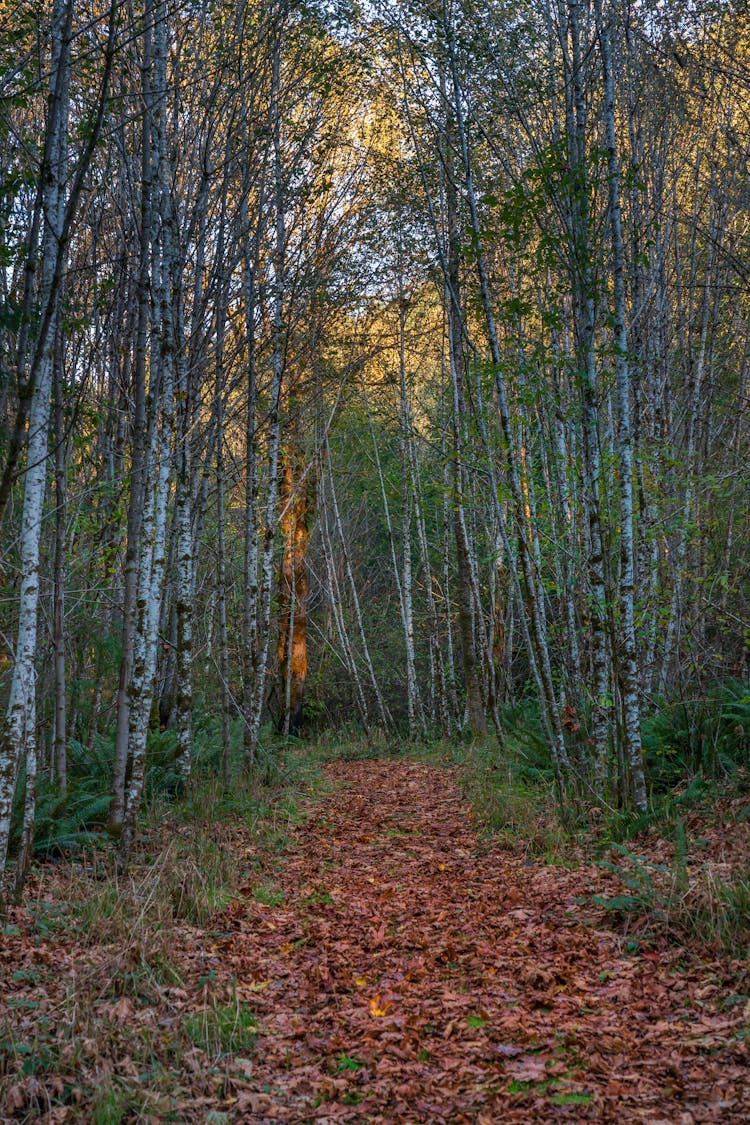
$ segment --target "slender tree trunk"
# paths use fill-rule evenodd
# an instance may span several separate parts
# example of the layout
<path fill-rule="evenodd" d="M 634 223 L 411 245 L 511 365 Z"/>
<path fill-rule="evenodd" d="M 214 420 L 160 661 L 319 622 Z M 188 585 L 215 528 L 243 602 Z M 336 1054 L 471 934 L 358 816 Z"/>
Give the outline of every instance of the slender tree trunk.
<path fill-rule="evenodd" d="M 128 738 L 130 714 L 130 689 L 133 667 L 142 520 L 145 498 L 146 391 L 150 312 L 150 283 L 153 224 L 153 198 L 152 118 L 154 109 L 152 87 L 154 0 L 144 0 L 143 29 L 143 46 L 141 68 L 142 112 L 139 259 L 137 286 L 137 323 L 133 362 L 133 425 L 127 522 L 127 544 L 124 569 L 121 650 L 117 703 L 112 792 L 109 820 L 111 830 L 117 834 L 121 830 L 125 808 L 125 790 L 128 765 Z"/>
<path fill-rule="evenodd" d="M 534 559 L 530 550 L 525 530 L 526 514 L 515 436 L 511 421 L 502 363 L 483 249 L 483 241 L 472 175 L 472 168 L 464 119 L 453 32 L 444 13 L 444 28 L 448 45 L 456 125 L 464 169 L 464 176 L 472 230 L 475 242 L 477 270 L 491 356 L 495 370 L 495 392 L 508 464 L 508 470 L 518 529 L 518 541 L 525 582 L 530 623 L 529 635 L 535 650 L 535 658 L 542 688 L 542 703 L 546 717 L 545 724 L 549 732 L 551 757 L 559 783 L 563 784 L 563 772 L 569 765 L 555 689 L 547 636 L 544 597 L 537 580 Z"/>
<path fill-rule="evenodd" d="M 421 711 L 418 693 L 414 654 L 414 640 L 411 580 L 411 558 L 405 557 L 410 550 L 411 494 L 408 467 L 404 459 L 404 447 L 405 437 L 403 412 L 405 384 L 401 392 L 402 501 L 403 534 L 402 545 L 403 570 L 399 567 L 396 542 L 379 449 L 368 398 L 366 383 L 363 377 L 361 384 L 364 404 L 367 414 L 387 531 L 393 572 L 399 603 L 400 614 L 405 644 L 407 675 L 407 709 L 409 738 L 415 738 L 418 732 L 418 716 Z"/>
<path fill-rule="evenodd" d="M 695 512 L 695 494 L 699 449 L 698 435 L 700 407 L 705 373 L 711 305 L 711 286 L 713 281 L 716 235 L 714 214 L 716 186 L 712 179 L 710 194 L 711 215 L 707 240 L 707 259 L 703 284 L 700 329 L 697 351 L 690 368 L 689 393 L 684 462 L 685 489 L 682 500 L 681 524 L 674 557 L 672 594 L 658 685 L 659 694 L 665 694 L 671 669 L 678 656 L 682 621 L 685 568 Z"/>
<path fill-rule="evenodd" d="M 417 677 L 415 651 L 412 576 L 412 524 L 414 504 L 414 484 L 410 471 L 409 445 L 411 438 L 411 425 L 406 378 L 405 336 L 406 298 L 403 290 L 401 273 L 399 271 L 399 333 L 400 449 L 402 488 L 402 567 L 401 589 L 402 619 L 406 654 L 408 721 L 410 739 L 415 740 L 419 734 L 426 738 L 427 733 Z"/>
<path fill-rule="evenodd" d="M 410 434 L 409 449 L 409 468 L 412 493 L 414 497 L 415 517 L 430 625 L 430 644 L 431 678 L 434 685 L 434 705 L 433 723 L 437 720 L 444 735 L 448 735 L 452 728 L 445 660 L 441 641 L 439 620 L 433 586 L 435 579 L 433 575 L 420 486 L 417 453 L 413 438 Z"/>
<path fill-rule="evenodd" d="M 63 411 L 63 389 L 62 342 L 58 329 L 55 361 L 54 384 L 55 495 L 54 593 L 53 598 L 55 685 L 54 734 L 53 743 L 53 773 L 59 787 L 64 791 L 67 785 L 66 671 L 65 632 L 65 585 L 67 494 L 66 486 L 67 468 L 67 458 Z"/>
<path fill-rule="evenodd" d="M 228 179 L 230 164 L 228 151 L 221 207 L 221 217 L 217 242 L 217 259 L 219 266 L 218 291 L 216 313 L 216 352 L 215 399 L 216 433 L 217 546 L 216 596 L 218 602 L 221 696 L 222 777 L 227 788 L 231 783 L 231 709 L 229 635 L 227 612 L 226 520 L 225 501 L 226 478 L 224 448 L 225 439 L 224 416 L 225 374 L 225 343 L 228 302 L 229 272 L 224 263 Z"/>
<path fill-rule="evenodd" d="M 159 0 L 155 14 L 154 33 L 154 84 L 159 100 L 155 121 L 158 167 L 160 231 L 158 244 L 153 250 L 152 285 L 155 296 L 154 333 L 158 346 L 156 370 L 151 372 L 149 433 L 147 437 L 146 494 L 141 527 L 141 546 L 136 609 L 133 668 L 129 689 L 128 761 L 131 775 L 127 783 L 124 816 L 117 854 L 119 866 L 126 865 L 133 845 L 144 782 L 148 733 L 155 686 L 158 638 L 166 565 L 167 506 L 172 482 L 174 415 L 176 314 L 173 284 L 177 249 L 175 223 L 169 188 L 171 177 L 166 131 L 167 55 L 166 11 L 163 0 Z"/>
<path fill-rule="evenodd" d="M 217 544 L 217 580 L 220 656 L 219 665 L 221 681 L 222 775 L 226 785 L 231 784 L 230 671 L 229 642 L 227 615 L 226 582 L 225 503 L 225 486 L 223 418 L 223 410 L 219 403 L 219 437 L 217 441 L 216 477 L 217 487 L 217 523 L 218 527 Z"/>
<path fill-rule="evenodd" d="M 447 281 L 448 285 L 448 337 L 453 407 L 454 489 L 454 531 L 456 546 L 458 615 L 461 640 L 468 726 L 471 733 L 485 733 L 487 723 L 476 656 L 474 628 L 474 605 L 471 570 L 471 548 L 468 537 L 464 499 L 466 480 L 463 432 L 465 412 L 463 380 L 463 325 L 460 306 L 460 242 L 455 188 L 449 178 L 446 184 L 448 235 Z"/>
<path fill-rule="evenodd" d="M 577 351 L 582 370 L 581 387 L 583 444 L 585 465 L 585 486 L 589 547 L 588 570 L 590 586 L 591 644 L 593 675 L 591 721 L 594 761 L 599 794 L 604 796 L 612 713 L 611 684 L 611 661 L 607 633 L 607 599 L 603 535 L 601 518 L 599 430 L 595 342 L 595 287 L 591 259 L 588 173 L 586 166 L 586 111 L 583 89 L 584 78 L 578 0 L 569 0 L 568 11 L 572 66 L 572 120 L 569 127 L 570 163 L 575 176 L 570 212 L 572 246 L 575 324 Z"/>
<path fill-rule="evenodd" d="M 245 310 L 244 326 L 247 357 L 247 393 L 245 432 L 245 503 L 244 536 L 243 676 L 243 692 L 242 703 L 244 752 L 247 759 L 252 760 L 255 749 L 253 743 L 255 689 L 258 679 L 259 644 L 258 633 L 259 592 L 258 571 L 259 546 L 258 539 L 258 467 L 256 350 L 255 341 L 256 293 L 255 280 L 260 249 L 261 223 L 260 215 L 256 220 L 254 247 L 251 249 L 246 195 L 241 206 L 241 220 L 243 235 L 243 291 Z"/>
<path fill-rule="evenodd" d="M 334 622 L 343 653 L 342 662 L 354 687 L 355 697 L 365 735 L 370 735 L 370 720 L 366 697 L 353 647 L 344 621 L 342 592 L 338 574 L 337 561 L 331 541 L 326 480 L 324 473 L 324 459 L 320 457 L 318 475 L 320 482 L 320 490 L 319 494 L 321 514 L 320 523 L 322 544 L 326 565 L 329 589 L 329 598 Z"/>
<path fill-rule="evenodd" d="M 324 438 L 325 446 L 325 466 L 327 470 L 329 490 L 333 516 L 342 554 L 361 645 L 368 676 L 375 698 L 378 713 L 383 730 L 389 730 L 393 725 L 391 716 L 379 685 L 372 660 L 366 636 L 361 606 L 339 508 L 331 463 L 330 448 L 327 433 Z"/>
<path fill-rule="evenodd" d="M 184 782 L 191 774 L 193 693 L 192 686 L 193 639 L 194 558 L 191 513 L 192 480 L 190 446 L 191 396 L 183 351 L 182 332 L 176 341 L 177 359 L 177 395 L 181 418 L 177 438 L 176 504 L 174 533 L 176 542 L 174 604 L 176 630 L 175 659 L 176 691 L 177 767 Z M 179 305 L 179 292 L 175 286 L 173 291 L 178 293 L 177 300 Z M 179 307 L 175 314 L 179 323 Z"/>
<path fill-rule="evenodd" d="M 274 547 L 277 533 L 281 420 L 281 400 L 285 361 L 285 346 L 284 301 L 286 237 L 284 169 L 282 164 L 280 82 L 282 26 L 278 26 L 273 47 L 271 103 L 271 125 L 273 156 L 275 231 L 272 325 L 272 379 L 268 447 L 268 481 L 264 523 L 257 648 L 252 689 L 251 709 L 245 737 L 245 752 L 247 763 L 252 765 L 256 754 L 265 699 L 270 634 Z"/>
<path fill-rule="evenodd" d="M 311 490 L 310 474 L 306 469 L 298 426 L 299 420 L 295 417 L 290 423 L 281 477 L 280 510 L 279 526 L 283 544 L 279 578 L 279 622 L 278 661 L 284 704 L 280 725 L 281 734 L 300 735 L 303 721 L 303 706 L 308 666 L 307 643 L 307 617 L 309 584 L 307 568 L 307 556 L 310 536 Z"/>
<path fill-rule="evenodd" d="M 21 579 L 17 636 L 7 710 L 0 731 L 0 881 L 4 872 L 9 838 L 11 810 L 19 766 L 26 763 L 26 782 L 22 838 L 17 870 L 16 891 L 20 891 L 30 857 L 35 809 L 36 759 L 36 659 L 40 581 L 40 546 L 47 473 L 48 440 L 56 326 L 56 317 L 51 315 L 41 327 L 43 338 L 36 344 L 41 358 L 34 383 L 29 413 L 29 428 L 20 539 L 20 565 Z M 42 172 L 42 211 L 43 215 L 41 297 L 42 308 L 59 292 L 63 262 L 58 252 L 64 222 L 72 12 L 70 0 L 56 0 L 52 18 L 52 47 L 46 141 Z M 19 372 L 19 386 L 24 384 L 24 372 Z"/>
<path fill-rule="evenodd" d="M 601 0 L 596 1 L 603 69 L 605 102 L 604 107 L 608 169 L 609 217 L 611 230 L 614 312 L 614 342 L 618 413 L 618 450 L 620 465 L 620 567 L 619 600 L 620 605 L 621 687 L 626 756 L 628 761 L 633 801 L 637 810 L 644 811 L 648 807 L 642 757 L 639 692 L 640 688 L 635 627 L 635 555 L 633 497 L 633 460 L 630 406 L 630 378 L 626 321 L 625 268 L 620 199 L 620 180 L 616 138 L 613 66 L 609 28 L 602 25 Z"/>

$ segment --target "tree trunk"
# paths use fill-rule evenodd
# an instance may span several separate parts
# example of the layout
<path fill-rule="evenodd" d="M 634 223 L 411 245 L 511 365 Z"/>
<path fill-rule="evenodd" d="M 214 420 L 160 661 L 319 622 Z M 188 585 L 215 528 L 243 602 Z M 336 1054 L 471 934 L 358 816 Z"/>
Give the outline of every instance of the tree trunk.
<path fill-rule="evenodd" d="M 54 395 L 55 485 L 55 536 L 54 557 L 53 630 L 55 677 L 54 735 L 53 740 L 53 774 L 60 789 L 64 791 L 67 783 L 66 665 L 65 639 L 65 585 L 67 494 L 66 486 L 67 468 L 67 458 L 63 411 L 64 381 L 62 343 L 58 330 L 55 352 Z"/>
<path fill-rule="evenodd" d="M 279 727 L 282 734 L 300 735 L 303 723 L 303 706 L 308 667 L 307 640 L 307 618 L 309 585 L 307 567 L 307 555 L 310 535 L 311 489 L 310 474 L 307 470 L 298 427 L 299 421 L 295 418 L 290 423 L 281 476 L 279 528 L 283 543 L 279 577 L 279 622 L 278 659 L 281 693 L 284 704 Z"/>
<path fill-rule="evenodd" d="M 602 26 L 601 0 L 596 0 L 603 68 L 605 102 L 604 106 L 608 169 L 609 217 L 611 230 L 614 310 L 614 342 L 618 413 L 618 452 L 620 464 L 620 576 L 619 589 L 621 657 L 620 661 L 625 745 L 634 805 L 640 812 L 648 808 L 642 757 L 639 692 L 640 688 L 635 627 L 635 555 L 633 509 L 633 461 L 630 404 L 630 379 L 626 322 L 625 269 L 620 200 L 620 183 L 615 126 L 614 81 L 609 28 Z"/>
<path fill-rule="evenodd" d="M 153 224 L 153 177 L 152 138 L 154 103 L 152 84 L 154 0 L 144 0 L 141 81 L 143 107 L 141 143 L 141 186 L 138 278 L 137 283 L 137 322 L 133 361 L 133 425 L 127 522 L 127 544 L 124 569 L 121 650 L 116 716 L 115 751 L 112 780 L 112 798 L 109 816 L 110 829 L 116 834 L 121 830 L 125 808 L 125 790 L 128 765 L 128 738 L 130 711 L 130 686 L 133 668 L 142 519 L 145 499 L 146 390 L 150 312 L 150 283 Z"/>
<path fill-rule="evenodd" d="M 17 888 L 21 887 L 31 852 L 35 804 L 36 758 L 36 658 L 40 580 L 40 546 L 47 473 L 48 440 L 57 315 L 50 315 L 41 328 L 43 335 L 36 345 L 40 358 L 29 411 L 29 427 L 20 538 L 20 584 L 18 626 L 7 710 L 0 734 L 0 881 L 4 872 L 10 829 L 10 817 L 18 770 L 26 762 L 26 788 L 21 846 L 17 872 Z M 52 20 L 52 50 L 45 150 L 42 171 L 42 208 L 43 216 L 41 298 L 42 308 L 59 292 L 63 262 L 58 252 L 64 223 L 72 10 L 71 0 L 56 0 Z M 24 384 L 24 373 L 19 371 L 19 386 Z"/>

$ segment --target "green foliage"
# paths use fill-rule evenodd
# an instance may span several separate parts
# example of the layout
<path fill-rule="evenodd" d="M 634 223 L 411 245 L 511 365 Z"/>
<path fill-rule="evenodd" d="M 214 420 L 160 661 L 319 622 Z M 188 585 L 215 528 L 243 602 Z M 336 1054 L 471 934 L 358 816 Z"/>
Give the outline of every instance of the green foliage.
<path fill-rule="evenodd" d="M 64 792 L 49 778 L 43 777 L 38 781 L 34 852 L 43 857 L 79 850 L 87 846 L 97 846 L 103 843 L 110 802 L 109 786 L 111 774 L 112 750 L 107 741 L 99 738 L 91 749 L 74 740 L 68 744 L 68 786 Z M 12 841 L 17 844 L 22 816 L 22 794 L 25 786 L 19 784 L 14 811 Z"/>
<path fill-rule="evenodd" d="M 586 1092 L 580 1092 L 573 1091 L 565 1093 L 559 1093 L 552 1096 L 550 1100 L 553 1104 L 562 1106 L 575 1105 L 589 1105 L 593 1100 L 593 1095 Z"/>
<path fill-rule="evenodd" d="M 366 736 L 358 729 L 346 728 L 342 730 L 325 732 L 315 743 L 315 752 L 325 760 L 342 760 L 346 761 L 369 760 L 377 760 L 388 757 L 401 749 L 401 743 L 395 738 L 388 738 L 378 729 L 373 730 Z"/>
<path fill-rule="evenodd" d="M 708 778 L 731 775 L 739 767 L 750 768 L 750 689 L 739 680 L 730 680 L 714 687 L 698 698 L 668 698 L 655 713 L 645 718 L 643 724 L 643 741 L 645 761 L 650 782 L 658 790 L 664 791 L 700 774 Z"/>
<path fill-rule="evenodd" d="M 74 739 L 68 742 L 68 777 L 66 790 L 62 791 L 53 779 L 43 775 L 38 781 L 34 847 L 37 855 L 43 857 L 78 851 L 85 847 L 98 847 L 109 843 L 106 833 L 111 797 L 111 783 L 114 749 L 113 738 L 99 735 L 91 748 Z M 175 732 L 152 729 L 148 736 L 145 781 L 145 795 L 147 802 L 175 799 L 182 792 L 183 782 L 176 765 L 177 742 Z M 23 813 L 24 777 L 22 773 L 14 801 L 11 837 L 11 847 L 16 847 L 19 839 Z M 197 756 L 198 786 L 204 783 L 207 762 L 213 768 L 213 748 L 210 742 L 200 742 L 201 731 L 199 726 Z"/>
<path fill-rule="evenodd" d="M 356 1057 L 341 1053 L 336 1066 L 336 1072 L 356 1071 L 362 1068 L 365 1064 Z"/>
<path fill-rule="evenodd" d="M 38 782 L 34 848 L 37 855 L 44 857 L 107 843 L 106 829 L 111 799 L 111 780 L 114 749 L 110 739 L 99 736 L 91 749 L 72 739 L 68 745 L 68 784 L 64 792 L 51 778 L 43 777 Z M 148 797 L 159 795 L 175 796 L 179 788 L 180 779 L 175 766 L 176 738 L 171 732 L 152 731 L 149 735 L 146 774 L 146 792 Z M 24 787 L 23 783 L 18 786 L 14 808 L 12 842 L 17 845 L 21 827 Z"/>
<path fill-rule="evenodd" d="M 171 798 L 180 793 L 183 783 L 182 777 L 176 765 L 177 745 L 176 733 L 172 730 L 162 731 L 158 729 L 150 729 L 148 736 L 144 792 L 147 800 L 158 796 Z"/>
<path fill-rule="evenodd" d="M 669 869 L 663 866 L 657 866 L 647 859 L 632 852 L 625 845 L 613 844 L 611 850 L 613 854 L 619 857 L 619 861 L 606 859 L 600 861 L 600 866 L 617 877 L 622 884 L 629 890 L 631 894 L 619 894 L 611 897 L 593 896 L 593 901 L 609 911 L 617 913 L 642 914 L 651 911 L 661 916 L 667 904 L 658 888 L 655 876 L 658 872 L 664 875 L 669 875 Z"/>
<path fill-rule="evenodd" d="M 688 889 L 688 840 L 684 820 L 678 816 L 675 826 L 675 851 L 674 862 L 675 882 L 678 889 L 684 892 Z"/>
<path fill-rule="evenodd" d="M 501 709 L 500 720 L 509 748 L 512 752 L 514 774 L 521 780 L 533 783 L 549 783 L 553 777 L 547 740 L 543 727 L 537 698 L 526 696 L 513 703 L 507 704 Z"/>

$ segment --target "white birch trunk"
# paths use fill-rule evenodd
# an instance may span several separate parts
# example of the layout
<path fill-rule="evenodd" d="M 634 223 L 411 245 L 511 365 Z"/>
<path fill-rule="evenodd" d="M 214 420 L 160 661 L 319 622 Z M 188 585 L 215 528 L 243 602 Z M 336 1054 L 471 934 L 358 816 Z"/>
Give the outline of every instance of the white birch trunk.
<path fill-rule="evenodd" d="M 175 254 L 174 219 L 169 194 L 170 172 L 166 138 L 166 94 L 167 84 L 166 11 L 162 0 L 155 11 L 154 44 L 154 86 L 160 100 L 155 124 L 161 224 L 160 245 L 154 248 L 152 289 L 155 294 L 153 324 L 158 353 L 150 388 L 150 416 L 147 449 L 145 504 L 141 526 L 141 543 L 134 644 L 133 671 L 129 687 L 128 759 L 131 777 L 127 786 L 123 823 L 117 854 L 119 866 L 126 865 L 134 841 L 144 782 L 148 733 L 155 686 L 158 640 L 166 564 L 167 512 L 173 463 L 175 331 L 172 280 L 175 273 Z"/>
<path fill-rule="evenodd" d="M 399 284 L 399 335 L 400 447 L 402 478 L 402 557 L 403 561 L 402 590 L 402 617 L 406 654 L 409 738 L 413 740 L 420 734 L 426 738 L 427 734 L 416 669 L 413 610 L 412 567 L 412 550 L 413 486 L 410 470 L 409 446 L 411 438 L 411 422 L 406 381 L 405 338 L 405 297 Z"/>
<path fill-rule="evenodd" d="M 115 745 L 109 825 L 114 834 L 120 831 L 125 813 L 125 786 L 128 762 L 128 738 L 130 711 L 130 686 L 133 667 L 142 518 L 145 498 L 146 450 L 146 397 L 148 338 L 150 315 L 150 279 L 153 226 L 153 198 L 152 116 L 154 109 L 152 88 L 153 0 L 145 0 L 143 19 L 142 96 L 140 232 L 137 295 L 138 312 L 133 361 L 133 430 L 127 522 L 127 543 L 123 580 L 122 647 L 117 698 Z"/>
<path fill-rule="evenodd" d="M 58 332 L 55 351 L 54 394 L 55 488 L 55 535 L 54 558 L 53 629 L 55 681 L 54 728 L 53 738 L 52 771 L 58 785 L 63 791 L 67 784 L 67 750 L 65 616 L 65 553 L 67 502 L 66 478 L 67 474 L 67 457 L 63 413 L 63 391 L 62 342 Z"/>
<path fill-rule="evenodd" d="M 454 107 L 472 229 L 476 244 L 476 261 L 491 357 L 495 370 L 495 391 L 502 432 L 506 447 L 509 477 L 518 527 L 518 539 L 530 617 L 530 636 L 534 645 L 536 662 L 543 690 L 541 702 L 547 717 L 547 728 L 550 733 L 550 753 L 558 780 L 562 782 L 563 772 L 569 765 L 555 689 L 545 623 L 543 593 L 538 582 L 533 558 L 525 532 L 526 518 L 515 436 L 511 422 L 504 376 L 483 250 L 483 244 L 462 105 L 462 92 L 458 75 L 453 33 L 446 18 L 444 22 L 454 95 Z"/>
<path fill-rule="evenodd" d="M 20 584 L 18 626 L 8 704 L 0 737 L 0 890 L 8 850 L 11 810 L 18 772 L 25 760 L 27 771 L 25 806 L 18 874 L 21 883 L 30 854 L 35 806 L 36 754 L 36 659 L 40 581 L 40 547 L 46 480 L 56 319 L 55 315 L 48 318 L 30 410 L 20 538 Z M 60 281 L 55 272 L 63 268 L 57 253 L 63 227 L 66 166 L 72 2 L 56 0 L 52 18 L 52 47 L 46 140 L 43 167 L 42 210 L 43 214 L 41 304 L 44 308 Z"/>
<path fill-rule="evenodd" d="M 433 586 L 433 576 L 424 513 L 422 508 L 418 464 L 413 438 L 409 443 L 409 457 L 410 479 L 415 505 L 415 519 L 420 551 L 430 626 L 430 639 L 431 679 L 433 683 L 434 709 L 433 722 L 438 721 L 442 731 L 446 736 L 450 733 L 453 726 L 450 713 L 445 663 L 441 641 L 438 615 Z"/>
<path fill-rule="evenodd" d="M 691 367 L 684 474 L 686 483 L 682 503 L 682 522 L 674 557 L 672 594 L 658 684 L 659 694 L 663 695 L 667 689 L 670 670 L 678 655 L 682 621 L 684 577 L 692 521 L 694 517 L 696 476 L 697 472 L 699 418 L 706 360 L 716 240 L 715 221 L 713 212 L 715 185 L 712 179 L 710 194 L 712 210 L 707 237 L 707 257 L 702 294 L 701 327 L 697 352 Z"/>
<path fill-rule="evenodd" d="M 191 399 L 183 351 L 182 332 L 175 342 L 177 373 L 178 403 L 181 420 L 178 436 L 176 505 L 174 530 L 175 540 L 176 689 L 177 767 L 184 782 L 190 777 L 192 763 L 192 720 L 193 698 L 192 679 L 193 641 L 194 559 L 191 513 L 191 495 L 192 491 L 190 441 Z M 176 316 L 179 324 L 180 316 L 177 310 Z"/>
<path fill-rule="evenodd" d="M 572 121 L 570 125 L 571 165 L 576 174 L 570 217 L 573 242 L 574 300 L 578 354 L 583 365 L 581 385 L 583 442 L 585 467 L 584 480 L 589 542 L 588 570 L 590 587 L 591 639 L 593 686 L 591 705 L 591 722 L 594 762 L 598 795 L 604 796 L 612 714 L 611 681 L 611 658 L 607 635 L 607 601 L 600 501 L 600 460 L 595 339 L 594 281 L 592 272 L 586 160 L 586 111 L 583 90 L 583 69 L 578 0 L 569 0 L 568 6 L 572 64 Z"/>
<path fill-rule="evenodd" d="M 281 397 L 284 375 L 284 353 L 285 339 L 284 304 L 286 236 L 284 171 L 282 162 L 280 86 L 281 76 L 281 27 L 278 27 L 273 48 L 271 102 L 271 124 L 273 155 L 275 230 L 272 329 L 273 341 L 271 403 L 268 446 L 268 478 L 264 525 L 257 636 L 258 641 L 250 710 L 245 735 L 245 752 L 247 763 L 252 765 L 256 754 L 265 699 L 267 666 L 269 654 L 274 551 L 278 521 L 279 469 L 281 425 Z"/>
<path fill-rule="evenodd" d="M 609 29 L 602 26 L 601 0 L 597 0 L 604 79 L 606 139 L 607 143 L 609 214 L 612 248 L 614 315 L 614 344 L 617 387 L 618 425 L 617 443 L 620 466 L 620 566 L 619 599 L 620 605 L 621 685 L 626 758 L 628 762 L 633 803 L 642 812 L 648 807 L 642 756 L 639 691 L 640 687 L 635 628 L 635 555 L 633 505 L 633 458 L 630 407 L 630 379 L 626 322 L 625 269 L 620 200 L 619 166 L 615 129 L 614 83 Z"/>
<path fill-rule="evenodd" d="M 246 757 L 250 762 L 254 754 L 252 732 L 254 728 L 253 711 L 254 692 L 258 676 L 258 605 L 259 593 L 258 570 L 258 535 L 257 400 L 255 330 L 256 301 L 255 280 L 258 259 L 261 228 L 260 215 L 256 220 L 254 251 L 250 252 L 249 221 L 246 193 L 241 206 L 241 221 L 243 233 L 243 290 L 245 310 L 245 340 L 247 356 L 247 392 L 245 433 L 244 582 L 243 631 L 243 693 L 242 697 L 243 739 Z"/>

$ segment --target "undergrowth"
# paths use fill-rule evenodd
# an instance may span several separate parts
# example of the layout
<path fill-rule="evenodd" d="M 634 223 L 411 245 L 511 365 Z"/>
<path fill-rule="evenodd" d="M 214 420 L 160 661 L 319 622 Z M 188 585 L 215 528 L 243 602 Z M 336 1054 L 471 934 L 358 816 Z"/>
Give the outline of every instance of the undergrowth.
<path fill-rule="evenodd" d="M 549 862 L 571 865 L 592 860 L 621 884 L 621 892 L 595 898 L 626 931 L 640 925 L 659 929 L 673 940 L 704 948 L 711 947 L 739 957 L 750 955 L 750 767 L 750 693 L 740 682 L 730 681 L 696 701 L 669 700 L 643 722 L 644 754 L 651 799 L 647 813 L 585 804 L 562 813 L 535 704 L 527 700 L 504 710 L 503 747 L 495 736 L 409 748 L 408 753 L 426 760 L 455 767 L 478 825 L 516 849 Z"/>
<path fill-rule="evenodd" d="M 207 736 L 189 785 L 181 791 L 169 780 L 168 740 L 162 735 L 150 748 L 151 781 L 131 862 L 126 872 L 118 875 L 100 811 L 94 820 L 76 812 L 97 799 L 97 785 L 106 777 L 106 748 L 101 746 L 103 769 L 79 787 L 75 773 L 59 817 L 71 820 L 53 836 L 43 816 L 23 917 L 26 934 L 10 924 L 6 935 L 28 948 L 78 949 L 75 974 L 66 971 L 62 991 L 53 964 L 44 959 L 21 969 L 13 983 L 29 1012 L 10 1004 L 0 1022 L 0 1085 L 13 1120 L 34 1121 L 56 1109 L 65 1109 L 65 1120 L 115 1125 L 134 1120 L 178 1120 L 183 1092 L 201 1082 L 207 1105 L 231 1104 L 232 1081 L 241 1080 L 258 1031 L 255 1017 L 222 975 L 209 970 L 195 981 L 195 965 L 211 964 L 212 925 L 222 927 L 222 912 L 242 888 L 263 882 L 268 865 L 278 860 L 293 826 L 308 813 L 305 801 L 320 791 L 323 781 L 318 761 L 301 753 L 299 743 L 266 740 L 255 771 L 241 772 L 238 749 L 234 783 L 228 787 L 217 779 L 218 739 Z M 52 794 L 46 808 L 52 819 Z"/>
<path fill-rule="evenodd" d="M 112 740 L 99 738 L 92 749 L 70 744 L 68 791 L 63 795 L 45 782 L 40 787 L 35 863 L 26 904 L 34 943 L 47 947 L 84 946 L 91 954 L 53 1022 L 44 1014 L 33 1017 L 33 1031 L 19 1037 L 17 1010 L 0 1023 L 1 1079 L 16 1073 L 26 1083 L 17 1119 L 33 1120 L 54 1105 L 71 1107 L 70 1120 L 116 1122 L 171 1114 L 175 1076 L 197 1050 L 208 1072 L 239 1053 L 251 1053 L 257 1029 L 251 1010 L 207 979 L 199 1003 L 186 1012 L 180 1000 L 168 1028 L 142 1027 L 136 1040 L 126 1026 L 133 1014 L 189 990 L 177 937 L 199 927 L 203 935 L 242 888 L 263 901 L 278 900 L 274 866 L 294 825 L 306 814 L 300 795 L 321 793 L 324 762 L 406 756 L 452 768 L 469 800 L 476 825 L 517 852 L 556 863 L 598 862 L 605 879 L 596 903 L 627 936 L 657 930 L 687 946 L 718 949 L 740 958 L 750 953 L 750 846 L 740 847 L 750 828 L 748 741 L 750 707 L 746 691 L 733 683 L 698 705 L 675 700 L 643 723 L 651 802 L 646 814 L 598 808 L 562 819 L 537 711 L 528 700 L 505 710 L 503 746 L 495 736 L 415 744 L 353 730 L 325 735 L 312 744 L 264 733 L 254 769 L 242 769 L 240 729 L 233 731 L 233 785 L 223 785 L 219 723 L 200 709 L 196 715 L 194 776 L 186 787 L 176 774 L 174 735 L 153 731 L 149 739 L 146 796 L 138 843 L 128 872 L 117 875 L 106 830 L 112 758 Z M 124 1072 L 97 1074 L 97 1057 L 132 1058 L 138 1080 Z M 30 966 L 29 990 L 43 990 L 45 969 Z"/>

